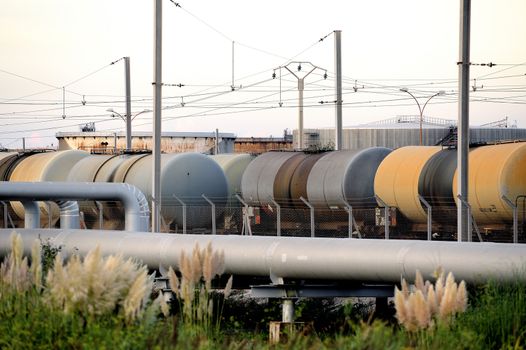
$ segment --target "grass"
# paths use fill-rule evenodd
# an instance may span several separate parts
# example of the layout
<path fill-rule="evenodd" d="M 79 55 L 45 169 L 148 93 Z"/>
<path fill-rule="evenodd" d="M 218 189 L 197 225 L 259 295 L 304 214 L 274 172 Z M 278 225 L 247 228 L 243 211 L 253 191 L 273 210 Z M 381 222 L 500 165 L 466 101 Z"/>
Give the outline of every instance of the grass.
<path fill-rule="evenodd" d="M 298 302 L 296 318 L 300 321 L 314 321 L 314 326 L 307 331 L 290 334 L 287 343 L 268 345 L 268 321 L 280 319 L 280 303 L 276 299 L 265 302 L 247 298 L 237 291 L 227 300 L 224 293 L 212 290 L 214 277 L 222 273 L 222 257 L 209 246 L 201 249 L 197 246 L 192 255 L 183 257 L 181 272 L 170 270 L 171 282 L 176 295 L 171 304 L 164 304 L 164 295 L 151 292 L 149 280 L 142 265 L 119 257 L 104 257 L 96 250 L 84 259 L 75 258 L 63 263 L 58 250 L 49 252 L 44 244 L 42 251 L 35 245 L 31 259 L 22 257 L 19 238 L 12 237 L 13 253 L 3 261 L 0 270 L 0 349 L 267 349 L 523 349 L 526 345 L 526 284 L 519 282 L 507 285 L 491 282 L 481 287 L 469 289 L 469 303 L 464 313 L 458 313 L 447 322 L 436 322 L 434 326 L 408 330 L 393 317 L 382 320 L 372 318 L 370 314 L 371 306 L 337 302 L 333 300 L 305 299 Z M 71 295 L 66 298 L 51 297 L 56 287 L 58 277 L 69 282 L 61 287 L 58 295 Z M 426 285 L 420 278 L 413 289 L 422 291 Z M 44 275 L 38 267 L 46 264 L 48 273 Z M 441 283 L 445 288 L 448 280 L 442 277 Z M 85 288 L 75 289 L 76 281 Z M 126 313 L 126 307 L 136 311 Z M 120 274 L 112 277 L 109 271 Z M 104 288 L 100 288 L 100 280 L 104 283 Z"/>

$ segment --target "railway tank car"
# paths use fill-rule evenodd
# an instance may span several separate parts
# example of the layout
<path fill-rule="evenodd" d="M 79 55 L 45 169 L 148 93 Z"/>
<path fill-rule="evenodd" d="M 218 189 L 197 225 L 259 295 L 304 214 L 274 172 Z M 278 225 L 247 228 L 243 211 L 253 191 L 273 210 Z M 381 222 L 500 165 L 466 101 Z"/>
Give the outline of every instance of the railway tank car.
<path fill-rule="evenodd" d="M 177 202 L 176 197 L 188 205 L 186 216 L 188 228 L 205 227 L 211 220 L 210 206 L 202 196 L 203 194 L 219 204 L 224 203 L 228 195 L 228 183 L 223 171 L 218 164 L 205 155 L 194 153 L 180 153 L 176 154 L 161 154 L 161 215 L 165 225 L 182 225 L 183 221 L 182 206 Z M 141 190 L 150 201 L 152 197 L 151 189 L 152 183 L 152 156 L 148 154 L 135 155 L 107 156 L 93 155 L 78 163 L 71 170 L 68 181 L 121 182 L 132 184 Z M 120 206 L 111 204 L 105 211 L 105 222 L 109 221 L 106 225 L 114 225 L 119 216 Z M 93 202 L 82 203 L 86 211 L 96 212 Z M 217 215 L 220 210 L 219 205 Z"/>
<path fill-rule="evenodd" d="M 91 182 L 124 182 L 137 186 L 151 201 L 152 167 L 152 158 L 150 154 L 94 155 L 81 151 L 70 150 L 64 151 L 41 153 L 21 157 L 15 153 L 0 153 L 0 169 L 5 180 L 38 182 L 49 181 Z M 178 154 L 162 154 L 161 159 L 161 215 L 166 228 L 169 224 L 182 225 L 183 219 L 182 206 L 176 201 L 175 196 L 187 203 L 187 224 L 189 228 L 206 227 L 211 221 L 210 205 L 202 196 L 203 194 L 216 203 L 216 215 L 220 215 L 228 194 L 228 184 L 224 173 L 220 166 L 209 157 L 196 153 L 182 153 Z M 123 227 L 122 210 L 119 203 L 106 202 L 104 206 L 104 227 L 114 229 Z M 80 203 L 81 209 L 86 217 L 89 227 L 98 227 L 98 210 L 95 202 L 85 201 Z M 12 202 L 13 214 L 20 219 L 24 217 L 24 209 L 20 202 Z M 41 225 L 45 226 L 49 225 L 47 207 L 44 203 L 40 203 L 41 213 Z M 53 204 L 51 208 L 51 225 L 55 224 L 59 216 L 58 208 Z"/>
<path fill-rule="evenodd" d="M 161 210 L 165 230 L 182 226 L 183 218 L 182 207 L 176 197 L 187 204 L 187 228 L 210 229 L 211 207 L 201 195 L 208 196 L 216 205 L 216 220 L 222 216 L 225 206 L 229 207 L 229 215 L 240 220 L 241 212 L 240 203 L 232 196 L 240 192 L 243 199 L 250 206 L 257 207 L 262 219 L 276 222 L 275 203 L 288 211 L 282 217 L 283 224 L 288 220 L 290 230 L 308 230 L 310 214 L 307 205 L 300 198 L 314 207 L 317 229 L 328 230 L 346 230 L 348 226 L 346 207 L 353 206 L 356 224 L 367 234 L 377 235 L 385 228 L 377 219 L 384 214 L 383 203 L 392 208 L 396 220 L 390 223 L 394 232 L 426 232 L 427 212 L 425 202 L 431 204 L 433 216 L 433 232 L 455 233 L 456 227 L 457 150 L 436 146 L 407 146 L 392 150 L 383 147 L 314 153 L 295 151 L 282 151 L 268 152 L 256 157 L 246 154 L 233 154 L 210 156 L 194 153 L 165 154 L 161 156 L 162 203 Z M 123 182 L 135 185 L 151 200 L 152 167 L 152 154 L 90 155 L 84 151 L 69 151 L 36 153 L 0 152 L 0 176 L 3 180 L 18 181 Z M 488 232 L 509 232 L 513 219 L 513 210 L 504 197 L 517 205 L 520 219 L 524 221 L 526 194 L 526 141 L 471 147 L 469 155 L 469 200 L 474 220 Z M 104 206 L 104 227 L 110 229 L 122 228 L 122 210 L 119 203 L 106 202 Z M 79 203 L 91 227 L 98 227 L 99 211 L 94 201 Z M 24 213 L 21 203 L 13 202 L 10 212 L 23 219 Z M 48 217 L 45 205 L 41 205 L 41 224 L 46 226 Z M 273 225 L 261 225 L 261 230 L 272 232 Z M 58 218 L 58 210 L 53 210 L 53 222 Z M 241 227 L 241 222 L 235 222 L 235 227 Z M 253 224 L 258 225 L 254 216 Z"/>
<path fill-rule="evenodd" d="M 382 162 L 375 176 L 375 192 L 388 206 L 395 207 L 412 223 L 425 223 L 427 218 L 426 208 L 418 196 L 422 196 L 432 207 L 433 221 L 442 226 L 456 227 L 457 185 L 457 149 L 443 149 L 439 147 L 418 146 L 407 146 L 395 150 Z M 504 196 L 523 206 L 517 199 L 526 194 L 526 142 L 471 147 L 469 154 L 469 202 L 472 208 L 472 214 L 477 224 L 483 224 L 489 227 L 495 224 L 510 224 L 513 219 L 513 213 L 511 208 L 502 197 Z"/>
<path fill-rule="evenodd" d="M 243 176 L 241 187 L 244 200 L 252 205 L 264 206 L 270 203 L 270 197 L 282 205 L 292 204 L 306 206 L 300 202 L 300 196 L 317 208 L 345 208 L 347 204 L 359 206 L 374 205 L 373 181 L 376 170 L 380 163 L 392 150 L 380 147 L 374 147 L 361 150 L 338 151 L 315 154 L 308 154 L 301 152 L 269 152 L 258 157 L 249 164 Z"/>
<path fill-rule="evenodd" d="M 69 173 L 67 181 L 76 182 L 123 182 L 116 179 L 116 174 L 120 166 L 124 163 L 132 162 L 146 155 L 131 155 L 125 154 L 123 155 L 92 155 L 82 159 L 73 166 Z M 78 203 L 81 211 L 84 215 L 85 224 L 89 227 L 102 227 L 106 229 L 115 229 L 122 228 L 123 224 L 121 220 L 114 220 L 123 216 L 123 210 L 119 203 L 113 202 L 101 202 L 103 210 L 103 217 L 100 219 L 99 209 L 94 201 L 83 201 Z"/>
<path fill-rule="evenodd" d="M 382 162 L 378 168 L 374 178 L 374 193 L 385 203 L 389 206 L 398 208 L 403 215 L 413 222 L 425 222 L 427 217 L 418 196 L 419 194 L 419 182 L 420 174 L 426 163 L 432 156 L 441 150 L 441 147 L 411 146 L 407 146 L 395 150 L 388 155 Z"/>
<path fill-rule="evenodd" d="M 73 150 L 58 152 L 50 152 L 35 154 L 24 158 L 15 166 L 9 177 L 9 181 L 16 182 L 34 182 L 57 181 L 66 181 L 68 175 L 71 168 L 79 161 L 84 158 L 89 156 L 88 152 Z M 59 214 L 58 208 L 54 205 L 50 206 L 52 212 L 48 214 L 48 207 L 40 201 L 39 205 L 41 213 L 41 221 L 43 225 L 50 224 L 54 224 L 58 220 Z M 11 202 L 11 206 L 18 217 L 23 219 L 24 215 L 24 209 L 21 203 L 17 202 Z M 49 214 L 51 214 L 52 222 L 50 223 L 48 221 Z"/>
<path fill-rule="evenodd" d="M 213 155 L 209 157 L 216 162 L 220 166 L 224 173 L 228 183 L 228 193 L 229 201 L 233 202 L 236 194 L 241 192 L 241 183 L 243 174 L 248 166 L 252 161 L 256 157 L 246 153 L 241 153 L 239 154 L 223 154 Z"/>
<path fill-rule="evenodd" d="M 513 220 L 513 210 L 504 200 L 503 195 L 517 205 L 520 213 L 524 212 L 525 206 L 524 200 L 526 193 L 526 142 L 508 143 L 474 148 L 469 155 L 468 186 L 468 200 L 472 208 L 472 213 L 476 222 L 481 224 L 508 223 Z M 455 171 L 452 187 L 454 194 L 457 190 L 457 172 Z"/>

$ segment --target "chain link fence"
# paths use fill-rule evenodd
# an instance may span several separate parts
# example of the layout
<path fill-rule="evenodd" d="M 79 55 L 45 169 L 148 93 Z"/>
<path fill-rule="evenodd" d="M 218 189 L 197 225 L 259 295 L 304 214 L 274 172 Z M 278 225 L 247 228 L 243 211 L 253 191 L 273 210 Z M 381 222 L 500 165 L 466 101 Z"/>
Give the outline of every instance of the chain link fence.
<path fill-rule="evenodd" d="M 413 239 L 426 240 L 430 234 L 432 240 L 457 240 L 456 232 L 457 224 L 457 208 L 454 202 L 447 202 L 436 199 L 430 200 L 432 223 L 429 228 L 427 221 L 428 212 L 424 206 L 418 211 L 404 211 L 394 207 L 386 208 L 362 204 L 371 201 L 366 201 L 331 207 L 300 201 L 284 201 L 278 200 L 257 206 L 246 206 L 235 197 L 229 198 L 195 198 L 163 198 L 161 205 L 161 231 L 172 233 L 207 234 L 237 234 L 267 236 L 349 238 L 396 239 Z M 119 202 L 109 202 L 83 201 L 79 203 L 80 212 L 81 229 L 99 229 L 124 230 L 124 210 Z M 472 215 L 473 228 L 472 241 L 514 242 L 513 221 L 509 215 L 498 220 L 486 213 L 489 219 L 484 219 L 484 213 L 479 212 Z M 6 228 L 24 228 L 24 219 L 18 217 L 12 209 L 9 202 L 5 201 L 1 205 L 0 226 Z M 516 199 L 517 213 L 517 238 L 520 243 L 526 243 L 526 197 Z M 41 207 L 41 227 L 59 227 L 59 210 L 55 203 L 50 203 Z"/>

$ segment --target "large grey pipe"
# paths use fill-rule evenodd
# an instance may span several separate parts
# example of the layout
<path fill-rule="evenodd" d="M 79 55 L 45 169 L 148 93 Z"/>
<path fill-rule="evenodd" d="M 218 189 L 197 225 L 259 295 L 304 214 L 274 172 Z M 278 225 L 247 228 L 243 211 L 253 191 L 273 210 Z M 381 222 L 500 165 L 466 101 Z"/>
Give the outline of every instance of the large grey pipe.
<path fill-rule="evenodd" d="M 56 201 L 57 204 L 60 210 L 60 228 L 65 229 L 76 229 L 80 228 L 80 222 L 79 207 L 77 201 Z M 25 200 L 21 202 L 24 208 L 24 228 L 29 229 L 40 228 L 40 209 L 38 202 Z"/>
<path fill-rule="evenodd" d="M 76 183 L 68 182 L 0 182 L 0 200 L 41 201 L 55 201 L 82 200 L 121 201 L 125 209 L 125 229 L 128 231 L 147 231 L 149 224 L 149 208 L 148 203 L 143 193 L 133 185 L 122 183 L 102 183 L 80 182 Z M 67 222 L 74 219 L 74 214 L 68 209 L 71 209 L 70 204 L 63 204 L 65 210 L 61 216 L 61 221 Z"/>
<path fill-rule="evenodd" d="M 55 201 L 59 207 L 60 211 L 60 229 L 80 229 L 80 215 L 79 206 L 76 201 Z"/>
<path fill-rule="evenodd" d="M 452 271 L 457 279 L 462 279 L 469 283 L 481 283 L 491 280 L 506 281 L 525 280 L 524 268 L 526 263 L 526 245 L 496 243 L 446 242 L 435 241 L 347 239 L 246 236 L 231 235 L 227 236 L 213 235 L 185 235 L 139 232 L 125 232 L 91 230 L 88 234 L 83 230 L 37 229 L 33 230 L 18 230 L 24 239 L 25 251 L 29 252 L 34 239 L 50 240 L 52 244 L 63 247 L 62 252 L 74 251 L 79 254 L 84 254 L 99 245 L 104 254 L 122 254 L 140 259 L 152 269 L 171 266 L 177 268 L 182 250 L 189 254 L 197 242 L 202 248 L 211 242 L 214 249 L 224 251 L 226 273 L 253 276 L 267 276 L 278 282 L 282 278 L 299 279 L 350 280 L 388 283 L 399 282 L 401 277 L 413 279 L 418 268 L 428 280 L 439 266 L 446 271 Z M 6 255 L 10 244 L 9 235 L 14 230 L 0 229 L 0 255 Z"/>

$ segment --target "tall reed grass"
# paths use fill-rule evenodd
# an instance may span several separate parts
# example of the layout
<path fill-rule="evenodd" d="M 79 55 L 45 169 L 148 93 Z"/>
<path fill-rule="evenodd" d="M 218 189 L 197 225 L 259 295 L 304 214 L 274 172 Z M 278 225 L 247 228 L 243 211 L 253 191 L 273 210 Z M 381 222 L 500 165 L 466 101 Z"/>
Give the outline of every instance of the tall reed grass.
<path fill-rule="evenodd" d="M 23 242 L 20 234 L 12 233 L 10 238 L 11 240 L 11 252 L 7 257 L 0 265 L 0 281 L 3 288 L 11 289 L 17 292 L 23 292 L 28 290 L 33 287 L 40 291 L 42 285 L 41 245 L 39 240 L 35 240 L 32 246 L 31 255 L 31 262 L 28 261 L 28 258 L 23 256 Z"/>
<path fill-rule="evenodd" d="M 84 260 L 79 255 L 74 255 L 64 263 L 60 252 L 56 257 L 53 267 L 46 276 L 46 289 L 44 295 L 45 300 L 52 306 L 60 309 L 67 313 L 79 313 L 87 317 L 98 316 L 115 312 L 122 312 L 127 321 L 132 321 L 141 315 L 148 303 L 153 286 L 153 275 L 149 276 L 147 268 L 130 258 L 126 259 L 119 255 L 102 256 L 100 246 L 86 254 Z"/>
<path fill-rule="evenodd" d="M 395 300 L 396 318 L 407 330 L 412 331 L 434 327 L 437 323 L 441 323 L 445 324 L 449 323 L 456 314 L 465 312 L 467 305 L 467 294 L 465 282 L 456 283 L 453 275 L 451 272 L 446 276 L 444 271 L 441 270 L 437 271 L 438 278 L 434 284 L 426 280 L 425 282 L 420 272 L 417 270 L 414 286 L 410 289 L 405 279 L 402 279 L 401 290 L 395 287 Z"/>
<path fill-rule="evenodd" d="M 202 332 L 208 335 L 213 331 L 218 329 L 225 298 L 229 298 L 232 288 L 233 279 L 232 275 L 228 280 L 220 298 L 214 298 L 212 291 L 212 282 L 217 276 L 221 276 L 224 271 L 224 252 L 215 251 L 210 243 L 202 250 L 197 243 L 193 249 L 192 254 L 188 255 L 183 252 L 181 254 L 179 264 L 180 279 L 171 266 L 168 273 L 170 287 L 182 311 L 181 318 L 183 324 L 195 331 Z"/>

